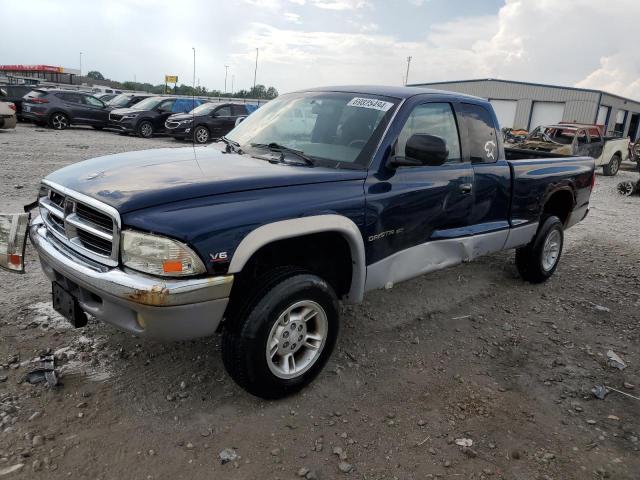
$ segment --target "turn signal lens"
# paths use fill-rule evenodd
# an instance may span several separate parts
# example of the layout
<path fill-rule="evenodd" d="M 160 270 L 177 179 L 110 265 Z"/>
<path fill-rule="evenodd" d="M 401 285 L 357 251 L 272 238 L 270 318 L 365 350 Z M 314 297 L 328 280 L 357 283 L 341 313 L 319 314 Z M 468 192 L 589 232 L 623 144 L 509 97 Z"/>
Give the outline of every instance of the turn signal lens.
<path fill-rule="evenodd" d="M 124 265 L 136 270 L 158 276 L 187 276 L 205 273 L 205 266 L 198 256 L 186 245 L 176 240 L 160 236 L 129 230 L 125 230 L 122 234 L 122 260 Z"/>

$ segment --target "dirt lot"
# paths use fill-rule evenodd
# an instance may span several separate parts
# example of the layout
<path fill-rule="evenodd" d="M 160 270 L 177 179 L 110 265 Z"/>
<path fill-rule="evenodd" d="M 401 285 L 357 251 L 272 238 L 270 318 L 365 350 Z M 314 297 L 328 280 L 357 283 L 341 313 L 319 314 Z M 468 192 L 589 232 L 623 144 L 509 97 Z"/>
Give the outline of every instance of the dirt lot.
<path fill-rule="evenodd" d="M 533 286 L 519 280 L 510 251 L 395 286 L 393 290 L 368 294 L 362 306 L 345 309 L 338 347 L 323 374 L 299 396 L 271 403 L 249 396 L 232 382 L 222 368 L 219 337 L 171 345 L 140 340 L 95 321 L 81 331 L 72 329 L 49 307 L 50 287 L 31 249 L 24 277 L 0 272 L 0 478 L 42 479 L 296 479 L 426 479 L 431 478 L 498 479 L 640 479 L 640 401 L 615 392 L 598 401 L 590 392 L 595 385 L 606 385 L 640 397 L 640 197 L 622 198 L 614 190 L 619 180 L 638 178 L 629 163 L 616 179 L 598 176 L 590 217 L 567 233 L 567 245 L 557 274 L 545 285 Z M 40 177 L 64 165 L 107 153 L 180 145 L 170 139 L 137 139 L 83 128 L 60 132 L 20 125 L 15 132 L 0 132 L 1 210 L 15 210 L 34 199 Z M 53 389 L 21 382 L 36 355 L 48 350 L 58 353 L 63 385 Z M 623 372 L 607 365 L 606 353 L 611 348 L 628 364 Z M 234 449 L 239 458 L 223 465 L 218 456 L 223 449 Z M 455 439 L 472 439 L 469 449 L 457 445 Z"/>

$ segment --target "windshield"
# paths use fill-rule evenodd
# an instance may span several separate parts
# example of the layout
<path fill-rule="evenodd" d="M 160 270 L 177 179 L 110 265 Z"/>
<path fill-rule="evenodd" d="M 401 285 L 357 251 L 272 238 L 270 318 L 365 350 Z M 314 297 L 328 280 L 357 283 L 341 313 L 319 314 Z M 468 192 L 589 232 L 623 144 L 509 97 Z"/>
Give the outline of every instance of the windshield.
<path fill-rule="evenodd" d="M 195 115 L 206 115 L 212 112 L 219 104 L 211 103 L 203 103 L 194 109 L 190 112 L 188 113 Z"/>
<path fill-rule="evenodd" d="M 160 102 L 165 99 L 162 97 L 151 97 L 143 100 L 130 107 L 135 110 L 151 110 L 157 106 Z"/>
<path fill-rule="evenodd" d="M 365 94 L 334 92 L 307 92 L 284 95 L 271 101 L 254 112 L 227 135 L 228 139 L 238 144 L 243 151 L 258 149 L 252 145 L 277 144 L 300 151 L 315 160 L 325 160 L 337 166 L 343 163 L 367 166 L 380 138 L 398 103 L 398 99 Z"/>
<path fill-rule="evenodd" d="M 554 143 L 568 145 L 572 143 L 574 138 L 576 135 L 576 130 L 572 128 L 564 128 L 553 126 L 539 126 L 530 134 L 529 138 L 532 139 L 541 138 Z"/>
<path fill-rule="evenodd" d="M 125 94 L 119 94 L 114 97 L 110 100 L 107 103 L 112 106 L 126 106 L 129 101 L 132 97 L 131 95 Z"/>

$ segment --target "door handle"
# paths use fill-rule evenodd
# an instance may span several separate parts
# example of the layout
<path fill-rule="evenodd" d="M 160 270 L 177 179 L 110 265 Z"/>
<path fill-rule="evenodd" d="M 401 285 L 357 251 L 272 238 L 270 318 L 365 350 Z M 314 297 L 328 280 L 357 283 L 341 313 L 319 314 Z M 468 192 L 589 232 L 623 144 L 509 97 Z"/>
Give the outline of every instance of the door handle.
<path fill-rule="evenodd" d="M 459 189 L 462 194 L 470 194 L 472 191 L 472 184 L 470 183 L 459 184 Z"/>

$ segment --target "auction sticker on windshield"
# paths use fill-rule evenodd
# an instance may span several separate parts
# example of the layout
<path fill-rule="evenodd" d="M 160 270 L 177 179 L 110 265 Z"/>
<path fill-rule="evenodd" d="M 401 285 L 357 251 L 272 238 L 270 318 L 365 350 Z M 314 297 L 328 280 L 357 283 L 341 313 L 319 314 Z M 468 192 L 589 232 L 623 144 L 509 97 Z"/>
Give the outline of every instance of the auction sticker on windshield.
<path fill-rule="evenodd" d="M 373 109 L 387 112 L 393 105 L 393 103 L 388 102 L 376 99 L 357 97 L 355 97 L 346 105 L 349 106 L 365 108 Z"/>

